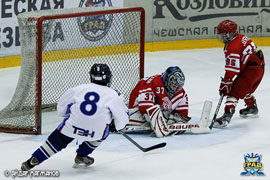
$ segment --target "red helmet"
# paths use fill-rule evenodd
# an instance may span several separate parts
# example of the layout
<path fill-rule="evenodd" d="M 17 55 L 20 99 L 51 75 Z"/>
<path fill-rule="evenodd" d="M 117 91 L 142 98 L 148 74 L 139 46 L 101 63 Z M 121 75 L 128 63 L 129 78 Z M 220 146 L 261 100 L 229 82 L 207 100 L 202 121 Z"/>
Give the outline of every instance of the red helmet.
<path fill-rule="evenodd" d="M 237 24 L 233 21 L 229 20 L 225 20 L 221 22 L 220 22 L 217 28 L 217 34 L 230 33 L 235 33 L 237 30 Z"/>

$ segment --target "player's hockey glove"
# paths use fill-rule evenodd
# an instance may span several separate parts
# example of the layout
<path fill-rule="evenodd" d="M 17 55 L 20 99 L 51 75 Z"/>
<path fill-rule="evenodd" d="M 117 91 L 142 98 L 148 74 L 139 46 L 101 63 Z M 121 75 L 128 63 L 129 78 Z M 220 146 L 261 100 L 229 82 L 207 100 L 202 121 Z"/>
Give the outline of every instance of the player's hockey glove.
<path fill-rule="evenodd" d="M 220 95 L 225 94 L 223 95 L 228 95 L 230 93 L 233 81 L 231 80 L 233 79 L 228 79 L 222 78 L 220 85 L 219 92 Z"/>

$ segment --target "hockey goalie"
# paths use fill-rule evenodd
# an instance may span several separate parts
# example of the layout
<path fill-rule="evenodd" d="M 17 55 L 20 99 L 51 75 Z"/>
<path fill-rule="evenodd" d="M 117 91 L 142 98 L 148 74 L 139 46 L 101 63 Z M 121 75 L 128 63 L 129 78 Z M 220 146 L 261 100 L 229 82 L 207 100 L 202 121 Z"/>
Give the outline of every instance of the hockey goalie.
<path fill-rule="evenodd" d="M 129 105 L 130 120 L 125 129 L 128 132 L 133 132 L 147 130 L 153 131 L 157 137 L 162 137 L 174 134 L 181 134 L 185 132 L 184 128 L 185 129 L 200 129 L 201 130 L 207 126 L 208 118 L 210 112 L 209 107 L 207 112 L 204 116 L 208 113 L 207 117 L 197 125 L 187 124 L 191 119 L 188 115 L 188 110 L 189 106 L 188 101 L 188 96 L 183 88 L 185 81 L 185 77 L 183 71 L 177 66 L 167 68 L 165 72 L 160 75 L 154 75 L 140 80 L 130 94 Z"/>

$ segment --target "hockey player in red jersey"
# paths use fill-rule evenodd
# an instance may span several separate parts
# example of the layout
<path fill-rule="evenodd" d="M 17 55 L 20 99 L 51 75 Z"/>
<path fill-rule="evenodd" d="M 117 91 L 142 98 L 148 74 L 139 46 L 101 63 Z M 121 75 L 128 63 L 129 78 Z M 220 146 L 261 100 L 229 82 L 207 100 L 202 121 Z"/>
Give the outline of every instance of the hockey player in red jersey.
<path fill-rule="evenodd" d="M 230 20 L 224 20 L 218 25 L 217 29 L 218 39 L 225 44 L 224 50 L 225 58 L 225 74 L 221 81 L 220 86 L 219 92 L 227 97 L 225 104 L 225 111 L 222 117 L 216 119 L 213 127 L 223 127 L 227 126 L 231 119 L 235 111 L 235 109 L 239 99 L 243 99 L 246 105 L 246 108 L 240 110 L 240 116 L 244 116 L 253 115 L 258 113 L 258 109 L 255 98 L 253 94 L 262 80 L 264 73 L 264 66 L 265 66 L 263 54 L 261 50 L 257 50 L 256 45 L 248 37 L 237 32 L 237 24 Z"/>
<path fill-rule="evenodd" d="M 155 133 L 157 137 L 161 137 L 171 134 L 167 129 L 167 125 L 169 122 L 169 118 L 172 122 L 170 123 L 178 122 L 186 123 L 191 119 L 188 116 L 188 96 L 183 88 L 185 80 L 185 76 L 179 67 L 175 66 L 173 67 L 169 67 L 165 72 L 160 75 L 154 75 L 143 79 L 138 82 L 136 86 L 132 91 L 130 95 L 129 103 L 130 119 L 128 126 L 133 125 L 140 127 L 146 127 L 150 125 L 152 129 Z"/>

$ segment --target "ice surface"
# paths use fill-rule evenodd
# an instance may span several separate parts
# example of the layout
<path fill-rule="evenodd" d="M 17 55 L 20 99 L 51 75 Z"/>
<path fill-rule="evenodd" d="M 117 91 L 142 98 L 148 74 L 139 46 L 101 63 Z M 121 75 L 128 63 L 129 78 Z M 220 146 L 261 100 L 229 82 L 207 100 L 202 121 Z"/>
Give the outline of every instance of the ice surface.
<path fill-rule="evenodd" d="M 74 160 L 77 145 L 76 141 L 71 144 L 65 149 L 32 170 L 60 170 L 60 177 L 54 179 L 70 180 L 77 179 L 102 180 L 118 179 L 116 180 L 165 180 L 174 180 L 178 179 L 185 180 L 196 180 L 200 179 L 213 180 L 227 180 L 244 179 L 239 173 L 243 172 L 244 154 L 251 153 L 257 153 L 262 155 L 261 163 L 263 164 L 264 177 L 246 177 L 249 179 L 255 179 L 262 178 L 267 179 L 270 174 L 270 120 L 269 116 L 270 86 L 270 47 L 262 47 L 266 61 L 266 69 L 263 81 L 255 93 L 259 110 L 259 118 L 240 118 L 238 110 L 244 106 L 243 100 L 239 102 L 236 113 L 228 127 L 223 129 L 214 129 L 211 133 L 198 135 L 187 133 L 182 135 L 163 138 L 159 139 L 149 134 L 128 134 L 143 147 L 147 147 L 162 142 L 167 142 L 167 146 L 164 148 L 144 153 L 138 149 L 120 134 L 114 134 L 109 136 L 92 155 L 95 159 L 95 163 L 88 168 L 80 169 L 73 169 L 72 166 Z M 224 75 L 224 57 L 222 49 L 202 49 L 155 52 L 146 53 L 145 64 L 145 76 L 162 73 L 169 66 L 180 66 L 186 77 L 185 89 L 189 95 L 190 111 L 190 115 L 195 123 L 199 119 L 204 101 L 209 100 L 213 102 L 213 107 L 210 117 L 212 118 L 219 98 L 218 89 L 220 81 L 220 76 Z M 63 120 L 54 112 L 43 113 L 43 124 L 42 135 L 37 136 L 0 133 L 0 158 L 1 162 L 0 169 L 0 179 L 11 179 L 4 176 L 4 170 L 12 171 L 20 168 L 21 163 L 30 157 L 31 153 L 42 144 L 51 131 Z M 0 69 L 0 109 L 4 108 L 9 102 L 12 97 L 16 87 L 20 68 Z M 223 106 L 221 107 L 219 115 L 223 114 Z M 55 178 L 43 178 L 39 177 L 38 179 L 53 179 Z"/>

